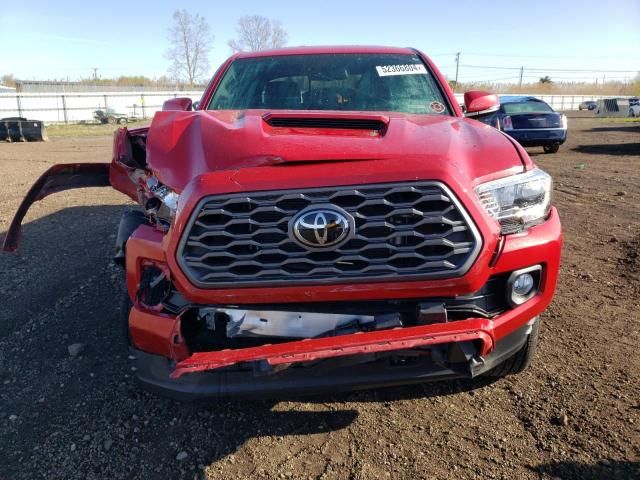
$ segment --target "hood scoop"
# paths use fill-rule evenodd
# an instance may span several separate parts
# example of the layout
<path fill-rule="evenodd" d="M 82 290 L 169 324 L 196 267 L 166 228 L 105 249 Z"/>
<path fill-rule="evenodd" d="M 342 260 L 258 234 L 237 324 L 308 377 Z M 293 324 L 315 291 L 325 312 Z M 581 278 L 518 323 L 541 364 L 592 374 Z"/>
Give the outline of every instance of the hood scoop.
<path fill-rule="evenodd" d="M 389 122 L 389 117 L 382 115 L 375 115 L 355 113 L 321 112 L 284 112 L 280 113 L 268 113 L 263 116 L 263 121 L 273 128 L 306 129 L 328 129 L 351 130 L 362 130 L 370 132 L 384 133 Z"/>

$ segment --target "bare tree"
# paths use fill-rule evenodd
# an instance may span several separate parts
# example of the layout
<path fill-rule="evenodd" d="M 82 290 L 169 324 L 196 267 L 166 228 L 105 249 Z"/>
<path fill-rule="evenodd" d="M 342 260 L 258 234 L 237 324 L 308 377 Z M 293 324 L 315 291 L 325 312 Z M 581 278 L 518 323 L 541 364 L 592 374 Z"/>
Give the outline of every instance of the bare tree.
<path fill-rule="evenodd" d="M 228 41 L 229 47 L 234 51 L 256 51 L 274 48 L 279 48 L 287 44 L 287 33 L 282 26 L 281 22 L 256 15 L 250 16 L 244 16 L 239 19 L 237 29 L 238 39 Z"/>
<path fill-rule="evenodd" d="M 208 57 L 213 39 L 209 26 L 206 20 L 198 14 L 192 15 L 183 9 L 174 11 L 172 16 L 174 23 L 169 29 L 168 38 L 170 45 L 166 52 L 166 57 L 171 63 L 169 70 L 176 80 L 186 80 L 191 87 L 199 80 L 209 73 L 210 66 Z"/>
<path fill-rule="evenodd" d="M 2 85 L 10 87 L 16 87 L 16 80 L 13 74 L 5 74 L 0 77 L 0 85 Z"/>

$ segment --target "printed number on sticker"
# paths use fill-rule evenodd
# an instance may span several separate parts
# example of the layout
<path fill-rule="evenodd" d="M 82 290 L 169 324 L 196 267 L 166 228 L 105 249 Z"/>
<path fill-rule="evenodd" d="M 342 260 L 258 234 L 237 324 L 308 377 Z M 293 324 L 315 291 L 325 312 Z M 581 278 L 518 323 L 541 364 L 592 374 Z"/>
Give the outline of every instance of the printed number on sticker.
<path fill-rule="evenodd" d="M 405 75 L 412 74 L 426 74 L 427 72 L 425 66 L 421 64 L 405 64 L 403 65 L 398 65 L 376 66 L 377 71 L 379 76 Z"/>

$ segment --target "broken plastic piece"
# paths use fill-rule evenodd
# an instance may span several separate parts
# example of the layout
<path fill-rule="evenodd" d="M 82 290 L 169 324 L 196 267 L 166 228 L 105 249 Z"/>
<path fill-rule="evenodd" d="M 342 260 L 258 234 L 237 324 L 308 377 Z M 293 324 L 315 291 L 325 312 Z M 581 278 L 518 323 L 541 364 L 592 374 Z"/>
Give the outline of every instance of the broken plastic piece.
<path fill-rule="evenodd" d="M 21 223 L 30 207 L 35 202 L 41 200 L 51 194 L 67 190 L 78 188 L 110 186 L 109 177 L 110 163 L 77 163 L 75 164 L 56 164 L 49 168 L 32 186 L 20 205 L 14 217 L 6 234 L 2 248 L 6 252 L 15 252 L 18 246 L 21 232 Z"/>

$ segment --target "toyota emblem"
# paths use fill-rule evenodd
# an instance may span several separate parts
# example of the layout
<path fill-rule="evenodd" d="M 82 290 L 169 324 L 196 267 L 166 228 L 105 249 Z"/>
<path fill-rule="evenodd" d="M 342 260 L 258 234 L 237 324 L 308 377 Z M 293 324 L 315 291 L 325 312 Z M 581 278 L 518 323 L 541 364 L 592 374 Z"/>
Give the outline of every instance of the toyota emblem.
<path fill-rule="evenodd" d="M 292 220 L 290 224 L 290 234 L 297 242 L 306 247 L 312 249 L 323 249 L 340 245 L 350 238 L 351 238 L 354 232 L 354 222 L 353 217 L 343 210 L 332 206 L 324 207 L 320 206 L 308 208 L 298 213 Z"/>

